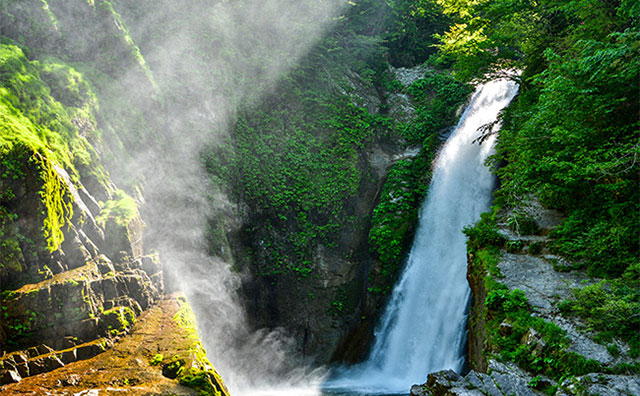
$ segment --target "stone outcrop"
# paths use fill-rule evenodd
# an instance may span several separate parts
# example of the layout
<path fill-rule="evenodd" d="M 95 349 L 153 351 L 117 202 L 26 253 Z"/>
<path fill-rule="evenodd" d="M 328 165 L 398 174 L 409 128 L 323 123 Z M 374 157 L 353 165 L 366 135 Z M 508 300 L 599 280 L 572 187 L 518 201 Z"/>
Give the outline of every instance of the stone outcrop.
<path fill-rule="evenodd" d="M 39 224 L 40 218 L 30 214 L 46 211 L 37 192 L 38 187 L 35 171 L 31 170 L 24 179 L 0 180 L 2 186 L 16 192 L 14 200 L 5 200 L 4 205 L 11 208 L 21 221 L 13 222 L 6 217 L 4 229 L 17 236 L 16 265 L 2 265 L 2 293 L 0 302 L 2 310 L 0 353 L 9 353 L 0 358 L 3 382 L 13 382 L 20 378 L 53 370 L 73 361 L 90 358 L 114 343 L 114 339 L 126 333 L 135 322 L 135 317 L 151 306 L 163 292 L 162 269 L 156 256 L 143 255 L 141 237 L 143 225 L 138 216 L 121 225 L 111 220 L 101 226 L 94 220 L 100 213 L 100 207 L 84 186 L 76 187 L 63 172 L 59 176 L 73 195 L 73 217 L 64 231 L 64 241 L 58 250 L 49 253 Z M 107 189 L 102 194 L 111 194 Z"/>
<path fill-rule="evenodd" d="M 0 392 L 10 394 L 42 394 L 59 395 L 80 394 L 131 395 L 135 396 L 150 395 L 196 395 L 199 391 L 228 396 L 228 392 L 218 373 L 213 369 L 204 354 L 200 340 L 194 330 L 176 320 L 189 305 L 183 296 L 173 295 L 164 298 L 142 314 L 130 333 L 105 352 L 105 348 L 111 347 L 110 339 L 103 339 L 58 352 L 44 347 L 35 348 L 47 354 L 32 357 L 27 353 L 14 353 L 0 365 L 0 379 L 4 385 L 0 385 Z M 59 369 L 44 375 L 32 376 L 22 375 L 27 370 L 34 370 L 30 375 L 46 371 L 53 368 Z M 169 366 L 173 368 L 174 375 L 169 375 Z"/>
<path fill-rule="evenodd" d="M 523 210 L 535 223 L 535 235 L 525 235 L 513 230 L 507 223 L 498 223 L 498 230 L 505 242 L 494 268 L 489 269 L 470 254 L 468 278 L 473 294 L 473 300 L 469 321 L 469 354 L 471 371 L 463 377 L 451 372 L 430 373 L 428 382 L 420 387 L 416 384 L 414 394 L 437 395 L 524 395 L 547 394 L 551 391 L 555 395 L 638 395 L 640 380 L 637 375 L 622 375 L 606 374 L 607 370 L 613 371 L 621 364 L 638 364 L 638 358 L 632 358 L 627 353 L 630 347 L 618 339 L 611 340 L 621 352 L 612 355 L 610 348 L 596 341 L 595 334 L 587 330 L 579 318 L 564 316 L 560 308 L 560 302 L 572 298 L 574 290 L 596 283 L 583 270 L 575 269 L 571 263 L 549 251 L 549 231 L 561 221 L 560 213 L 543 209 L 535 199 Z M 558 382 L 540 375 L 531 374 L 510 362 L 504 363 L 497 360 L 497 346 L 490 344 L 488 332 L 493 331 L 504 337 L 510 336 L 514 330 L 513 324 L 506 320 L 493 329 L 488 329 L 489 323 L 486 305 L 487 295 L 486 278 L 504 285 L 511 292 L 518 290 L 523 292 L 532 316 L 541 319 L 556 326 L 564 332 L 567 352 L 590 363 L 600 371 L 585 375 L 564 377 Z M 533 357 L 543 358 L 548 348 L 543 336 L 530 327 L 518 342 Z M 507 219 L 511 213 L 501 213 L 498 218 Z"/>
<path fill-rule="evenodd" d="M 423 385 L 414 385 L 411 389 L 411 396 L 479 396 L 483 395 L 500 396 L 518 395 L 523 396 L 533 396 L 541 394 L 530 386 L 532 378 L 514 365 L 507 365 L 491 360 L 489 364 L 488 374 L 472 371 L 464 377 L 450 370 L 441 371 L 429 374 L 427 382 Z"/>

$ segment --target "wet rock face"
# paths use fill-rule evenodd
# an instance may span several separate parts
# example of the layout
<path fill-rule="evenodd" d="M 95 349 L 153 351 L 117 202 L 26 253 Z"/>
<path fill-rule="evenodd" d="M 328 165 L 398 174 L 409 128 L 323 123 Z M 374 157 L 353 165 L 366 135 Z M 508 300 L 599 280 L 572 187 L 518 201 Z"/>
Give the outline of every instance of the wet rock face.
<path fill-rule="evenodd" d="M 362 155 L 362 172 L 371 176 L 362 182 L 358 194 L 347 206 L 357 225 L 341 230 L 336 246 L 317 245 L 310 258 L 312 271 L 311 275 L 305 277 L 288 274 L 263 276 L 256 274 L 242 285 L 250 317 L 256 328 L 269 328 L 284 327 L 299 343 L 297 348 L 304 356 L 312 356 L 323 364 L 332 361 L 357 362 L 366 356 L 383 296 L 371 296 L 367 291 L 368 274 L 371 267 L 376 265 L 375 260 L 370 254 L 368 242 L 369 234 L 369 218 L 377 202 L 377 198 L 388 171 L 396 161 L 417 155 L 418 149 L 403 150 L 398 146 L 374 142 Z M 260 241 L 283 238 L 285 233 L 293 233 L 298 231 L 280 229 L 268 231 L 258 229 L 250 234 L 239 235 L 231 238 L 232 249 L 237 253 L 233 256 L 242 266 L 259 267 L 261 261 L 267 260 L 268 252 Z M 252 212 L 241 214 L 245 228 L 265 221 Z M 246 257 L 246 251 L 252 251 L 252 257 Z M 279 234 L 266 236 L 265 232 L 273 232 Z"/>
<path fill-rule="evenodd" d="M 47 249 L 41 226 L 37 227 L 33 224 L 43 220 L 24 211 L 32 207 L 41 207 L 40 196 L 35 194 L 23 196 L 21 203 L 15 205 L 7 204 L 22 221 L 6 227 L 19 236 L 18 240 L 31 242 L 32 248 L 26 242 L 16 247 L 24 261 L 17 266 L 3 266 L 2 321 L 0 325 L 5 341 L 0 346 L 3 350 L 17 350 L 40 342 L 60 349 L 66 337 L 75 337 L 84 342 L 98 337 L 101 312 L 116 307 L 126 307 L 138 314 L 160 296 L 162 288 L 161 268 L 153 263 L 158 259 L 142 256 L 141 239 L 134 225 L 118 226 L 114 223 L 106 233 L 92 220 L 99 213 L 92 213 L 80 198 L 73 200 L 74 216 L 64 234 L 64 241 L 60 248 L 50 253 Z M 120 234 L 116 260 L 103 253 L 115 245 L 112 238 L 105 237 L 110 234 Z M 129 223 L 140 222 L 138 218 Z"/>
<path fill-rule="evenodd" d="M 100 213 L 100 206 L 89 190 L 79 181 L 73 182 L 63 169 L 56 169 L 57 176 L 68 192 L 66 199 L 72 202 L 73 215 L 62 229 L 64 240 L 56 250 L 50 252 L 42 226 L 47 209 L 39 193 L 43 182 L 36 167 L 24 162 L 19 178 L 0 178 L 0 190 L 11 190 L 13 195 L 4 195 L 0 200 L 0 240 L 12 250 L 0 255 L 0 308 L 0 374 L 3 383 L 15 382 L 21 378 L 50 371 L 76 360 L 87 359 L 104 350 L 111 342 L 93 342 L 103 337 L 114 338 L 125 334 L 135 322 L 135 317 L 157 300 L 163 292 L 162 269 L 156 257 L 144 255 L 142 244 L 143 224 L 138 215 L 124 224 L 108 221 L 101 225 L 95 220 Z M 97 194 L 109 199 L 112 187 L 96 184 Z"/>
<path fill-rule="evenodd" d="M 270 328 L 283 327 L 299 342 L 298 349 L 304 356 L 312 356 L 320 363 L 339 361 L 356 363 L 365 357 L 371 342 L 377 317 L 386 297 L 368 292 L 367 288 L 371 286 L 369 276 L 380 264 L 370 252 L 369 239 L 371 214 L 378 203 L 382 187 L 392 166 L 399 161 L 415 158 L 420 152 L 420 147 L 410 147 L 400 138 L 379 137 L 368 143 L 358 154 L 358 169 L 362 175 L 357 195 L 345 202 L 345 218 L 350 217 L 356 220 L 342 227 L 334 247 L 319 243 L 309 255 L 311 274 L 307 276 L 292 274 L 263 275 L 256 273 L 242 285 L 250 318 L 256 328 Z M 230 242 L 233 258 L 240 268 L 259 268 L 269 261 L 268 247 L 263 241 L 287 241 L 286 236 L 300 231 L 286 225 L 268 230 L 260 227 L 267 215 L 254 208 L 248 208 L 246 203 L 236 201 L 241 231 L 250 228 L 250 232 L 239 231 L 231 235 Z M 374 114 L 379 112 L 382 99 L 380 93 L 359 83 L 359 77 L 349 74 L 346 78 L 353 91 L 348 94 Z M 407 121 L 415 117 L 413 103 L 407 95 L 396 95 L 389 99 L 388 110 L 394 118 Z M 425 70 L 414 71 L 403 69 L 409 75 L 405 80 L 407 85 L 424 76 Z"/>

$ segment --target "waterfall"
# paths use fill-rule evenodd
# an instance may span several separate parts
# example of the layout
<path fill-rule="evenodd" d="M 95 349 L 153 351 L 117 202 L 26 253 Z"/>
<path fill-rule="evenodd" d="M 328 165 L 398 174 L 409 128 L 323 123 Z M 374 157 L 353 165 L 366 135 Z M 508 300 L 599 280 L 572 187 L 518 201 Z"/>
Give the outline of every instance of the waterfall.
<path fill-rule="evenodd" d="M 478 87 L 457 126 L 437 157 L 429 191 L 421 209 L 417 231 L 406 265 L 375 334 L 375 342 L 367 361 L 346 371 L 328 384 L 329 388 L 347 388 L 353 391 L 362 390 L 372 393 L 406 393 L 412 384 L 425 383 L 427 373 L 444 369 L 462 370 L 465 359 L 466 319 L 470 291 L 466 278 L 466 246 L 462 228 L 478 220 L 481 213 L 489 209 L 495 179 L 484 163 L 493 150 L 494 136 L 489 137 L 482 145 L 473 142 L 478 136 L 478 128 L 497 119 L 498 114 L 516 94 L 518 87 L 513 81 L 503 79 L 489 82 Z"/>

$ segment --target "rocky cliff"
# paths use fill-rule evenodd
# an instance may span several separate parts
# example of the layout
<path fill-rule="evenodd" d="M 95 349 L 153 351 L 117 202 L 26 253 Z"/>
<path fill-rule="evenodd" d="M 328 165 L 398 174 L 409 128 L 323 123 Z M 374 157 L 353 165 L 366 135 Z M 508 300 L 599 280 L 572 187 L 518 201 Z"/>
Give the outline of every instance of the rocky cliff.
<path fill-rule="evenodd" d="M 288 86 L 273 94 L 279 99 L 265 98 L 269 108 L 258 107 L 255 113 L 268 115 L 269 124 L 262 124 L 252 116 L 246 118 L 248 124 L 271 138 L 259 144 L 268 144 L 280 138 L 281 130 L 273 131 L 268 127 L 283 116 L 278 107 L 287 108 L 286 132 L 295 141 L 299 122 L 313 140 L 315 134 L 322 134 L 325 147 L 318 149 L 310 142 L 297 142 L 305 150 L 328 150 L 335 157 L 336 169 L 321 163 L 310 176 L 306 167 L 313 169 L 314 164 L 299 165 L 295 162 L 318 160 L 311 156 L 284 155 L 283 161 L 292 161 L 292 170 L 268 157 L 262 160 L 260 169 L 250 170 L 251 157 L 246 159 L 237 178 L 246 184 L 229 195 L 236 199 L 241 224 L 230 239 L 234 258 L 239 267 L 252 273 L 243 287 L 250 316 L 255 327 L 284 327 L 295 337 L 300 352 L 322 363 L 334 361 L 357 362 L 366 356 L 377 320 L 401 268 L 417 222 L 417 213 L 430 179 L 430 163 L 447 128 L 425 127 L 413 136 L 405 131 L 419 129 L 421 117 L 432 117 L 439 105 L 444 127 L 454 124 L 458 108 L 467 97 L 468 89 L 454 82 L 446 72 L 427 66 L 395 69 L 385 65 L 390 87 L 386 90 L 367 82 L 357 73 L 346 71 L 341 81 L 344 91 L 329 97 L 340 104 L 340 111 L 328 106 L 318 125 L 297 118 L 309 119 L 318 109 L 297 108 L 300 104 L 288 97 L 293 89 Z M 251 195 L 256 178 L 266 185 L 259 194 Z M 352 143 L 350 135 L 361 134 L 362 138 Z M 302 173 L 302 180 L 290 175 L 292 171 Z M 454 94 L 445 99 L 444 86 Z M 306 79 L 307 89 L 318 82 Z M 281 187 L 276 184 L 282 179 L 289 181 Z M 324 123 L 337 126 L 327 131 Z M 273 155 L 280 156 L 277 148 L 272 148 Z M 284 198 L 265 197 L 266 194 Z"/>
<path fill-rule="evenodd" d="M 26 1 L 22 2 L 0 2 L 0 118 L 0 240 L 2 245 L 0 259 L 0 385 L 9 384 L 93 357 L 114 346 L 133 341 L 122 341 L 143 313 L 156 312 L 164 292 L 163 267 L 157 254 L 144 245 L 146 227 L 138 209 L 144 206 L 142 174 L 127 168 L 133 151 L 145 145 L 152 129 L 167 126 L 149 115 L 160 103 L 154 78 L 114 4 L 108 1 Z M 188 314 L 188 323 L 178 317 L 181 326 L 169 328 L 165 336 L 180 339 L 180 328 L 186 327 L 191 344 L 162 345 L 173 354 L 154 376 L 162 375 L 162 367 L 171 363 L 178 369 L 185 367 L 178 375 L 165 375 L 177 386 L 178 379 L 196 388 L 208 384 L 215 388 L 205 390 L 211 394 L 227 393 L 207 361 L 197 336 L 193 315 Z M 168 314 L 170 323 L 177 308 L 171 307 Z M 148 356 L 141 354 L 137 358 L 147 362 Z M 173 355 L 180 356 L 179 364 L 173 360 Z"/>
<path fill-rule="evenodd" d="M 535 395 L 542 394 L 565 395 L 637 395 L 640 391 L 640 378 L 637 374 L 640 363 L 636 346 L 620 333 L 601 333 L 584 319 L 571 314 L 566 307 L 582 293 L 597 293 L 595 288 L 602 280 L 588 276 L 585 271 L 549 250 L 553 243 L 548 233 L 564 219 L 560 213 L 542 207 L 534 198 L 516 211 L 496 210 L 491 220 L 488 215 L 470 232 L 468 277 L 473 293 L 473 301 L 469 321 L 469 354 L 471 371 L 464 376 L 448 371 L 430 374 L 426 384 L 412 388 L 412 395 Z"/>

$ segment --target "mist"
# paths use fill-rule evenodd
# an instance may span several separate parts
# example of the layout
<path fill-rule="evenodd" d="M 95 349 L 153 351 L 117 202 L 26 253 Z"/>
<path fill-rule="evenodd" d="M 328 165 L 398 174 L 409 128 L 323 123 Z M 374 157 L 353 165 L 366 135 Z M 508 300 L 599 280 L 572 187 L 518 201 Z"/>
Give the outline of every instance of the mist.
<path fill-rule="evenodd" d="M 150 124 L 122 140 L 127 155 L 119 156 L 110 170 L 114 179 L 132 183 L 142 181 L 144 201 L 142 211 L 146 226 L 145 246 L 158 249 L 165 271 L 165 278 L 170 289 L 183 291 L 190 300 L 199 323 L 199 331 L 209 357 L 233 395 L 258 394 L 269 389 L 290 389 L 298 386 L 311 387 L 320 383 L 324 374 L 323 369 L 315 369 L 295 354 L 295 343 L 283 329 L 252 331 L 248 325 L 238 292 L 243 275 L 233 270 L 233 264 L 228 258 L 211 256 L 207 251 L 206 236 L 210 216 L 225 216 L 227 227 L 233 227 L 233 205 L 219 188 L 211 182 L 202 165 L 201 156 L 203 148 L 223 143 L 235 112 L 242 106 L 248 106 L 270 90 L 285 73 L 297 63 L 332 24 L 344 5 L 345 1 L 248 0 L 211 2 L 203 1 L 117 1 L 114 5 L 136 43 L 144 59 L 141 67 L 148 68 L 152 77 L 144 81 L 138 69 L 123 73 L 117 82 L 133 95 Z"/>

